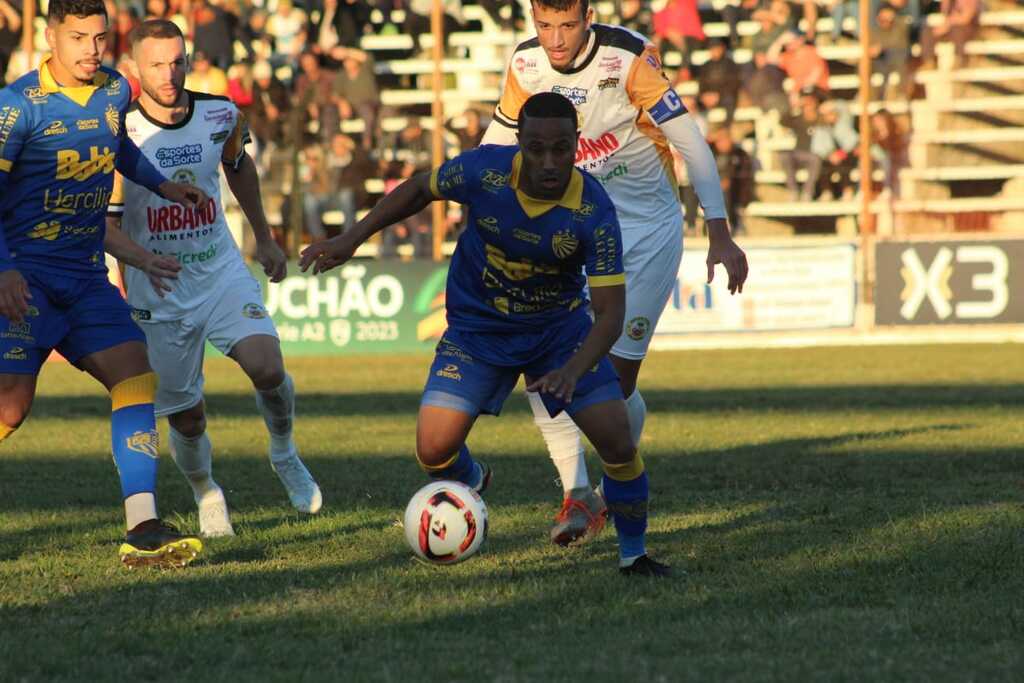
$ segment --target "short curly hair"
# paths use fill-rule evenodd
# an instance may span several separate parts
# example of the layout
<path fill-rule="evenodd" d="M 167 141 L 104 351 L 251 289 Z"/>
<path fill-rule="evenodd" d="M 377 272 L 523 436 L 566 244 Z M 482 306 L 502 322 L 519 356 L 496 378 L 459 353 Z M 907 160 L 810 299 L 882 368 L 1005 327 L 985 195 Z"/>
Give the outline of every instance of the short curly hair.
<path fill-rule="evenodd" d="M 67 16 L 86 17 L 97 15 L 101 15 L 105 18 L 109 18 L 104 0 L 50 0 L 48 8 L 48 21 L 52 23 L 62 23 Z"/>

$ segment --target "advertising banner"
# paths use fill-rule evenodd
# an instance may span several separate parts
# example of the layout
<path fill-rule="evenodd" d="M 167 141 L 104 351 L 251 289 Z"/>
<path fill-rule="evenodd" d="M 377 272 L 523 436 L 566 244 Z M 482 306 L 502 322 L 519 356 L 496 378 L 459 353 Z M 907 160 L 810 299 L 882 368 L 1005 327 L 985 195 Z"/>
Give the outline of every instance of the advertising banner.
<path fill-rule="evenodd" d="M 851 243 L 745 248 L 750 270 L 743 294 L 729 295 L 724 267 L 718 266 L 713 284 L 707 285 L 706 249 L 685 249 L 678 278 L 664 313 L 655 331 L 656 335 L 676 335 L 697 332 L 776 331 L 853 327 L 855 319 L 856 297 L 856 247 Z M 627 320 L 629 329 L 638 324 Z"/>
<path fill-rule="evenodd" d="M 1024 274 L 1020 264 L 1024 263 L 1024 239 L 986 240 L 906 241 L 879 242 L 876 246 L 875 322 L 879 325 L 974 324 L 1015 323 L 1024 322 Z"/>
<path fill-rule="evenodd" d="M 445 328 L 444 293 L 447 265 L 427 262 L 356 261 L 316 277 L 301 273 L 295 263 L 289 263 L 289 276 L 280 283 L 269 283 L 258 266 L 250 268 L 263 287 L 266 306 L 278 329 L 284 353 L 288 355 L 324 355 L 342 353 L 385 353 L 432 350 Z"/>

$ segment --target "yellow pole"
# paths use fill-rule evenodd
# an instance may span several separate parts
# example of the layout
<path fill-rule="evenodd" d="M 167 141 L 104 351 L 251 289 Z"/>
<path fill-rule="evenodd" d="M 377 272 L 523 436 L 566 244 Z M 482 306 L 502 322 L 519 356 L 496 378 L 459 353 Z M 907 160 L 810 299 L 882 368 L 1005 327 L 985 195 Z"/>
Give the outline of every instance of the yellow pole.
<path fill-rule="evenodd" d="M 869 302 L 872 296 L 869 278 L 869 254 L 871 235 L 874 231 L 874 217 L 871 212 L 872 197 L 871 128 L 869 105 L 871 98 L 871 59 L 870 52 L 872 21 L 870 13 L 870 0 L 860 0 L 859 5 L 860 48 L 859 75 L 860 88 L 859 93 L 860 112 L 859 125 L 860 136 L 859 143 L 859 164 L 861 199 L 859 222 L 859 232 L 863 267 L 862 294 L 862 301 Z"/>
<path fill-rule="evenodd" d="M 444 56 L 443 45 L 443 0 L 434 0 L 431 15 L 431 26 L 433 37 L 433 45 L 432 54 L 434 63 L 432 84 L 433 88 L 432 116 L 434 121 L 432 136 L 432 148 L 433 166 L 438 168 L 444 161 L 445 157 L 443 133 L 444 129 L 444 110 L 442 98 L 443 82 L 442 60 Z M 445 234 L 446 212 L 446 202 L 439 201 L 432 204 L 432 256 L 434 261 L 440 261 L 442 257 L 441 249 Z"/>

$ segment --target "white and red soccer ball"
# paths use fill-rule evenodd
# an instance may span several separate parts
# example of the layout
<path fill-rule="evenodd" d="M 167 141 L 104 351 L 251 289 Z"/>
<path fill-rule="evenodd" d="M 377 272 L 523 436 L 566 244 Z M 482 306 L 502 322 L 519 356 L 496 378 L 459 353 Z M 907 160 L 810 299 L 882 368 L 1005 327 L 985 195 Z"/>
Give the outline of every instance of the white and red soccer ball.
<path fill-rule="evenodd" d="M 407 541 L 416 555 L 423 560 L 437 564 L 453 564 L 467 559 L 477 552 L 485 540 L 488 532 L 488 518 L 486 505 L 478 493 L 471 488 L 458 482 L 445 480 L 430 483 L 416 492 L 406 507 L 403 524 Z"/>

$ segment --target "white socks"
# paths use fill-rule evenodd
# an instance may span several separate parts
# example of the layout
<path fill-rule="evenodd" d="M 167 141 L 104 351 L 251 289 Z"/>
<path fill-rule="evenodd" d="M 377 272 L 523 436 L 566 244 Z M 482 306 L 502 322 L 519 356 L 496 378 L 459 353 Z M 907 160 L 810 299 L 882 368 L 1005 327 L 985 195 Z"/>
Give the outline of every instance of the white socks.
<path fill-rule="evenodd" d="M 205 431 L 197 437 L 187 437 L 170 426 L 169 433 L 171 454 L 180 471 L 184 474 L 191 486 L 197 501 L 201 499 L 208 491 L 218 488 L 212 477 L 212 445 Z"/>
<path fill-rule="evenodd" d="M 141 523 L 158 517 L 157 513 L 155 497 L 153 493 L 144 492 L 132 495 L 124 500 L 127 530 L 130 530 Z"/>
<path fill-rule="evenodd" d="M 551 418 L 538 392 L 527 392 L 526 394 L 534 414 L 534 419 L 548 447 L 550 456 L 558 472 L 564 494 L 575 488 L 586 488 L 590 486 L 579 429 L 566 412 L 561 412 L 556 418 Z"/>
<path fill-rule="evenodd" d="M 645 421 L 647 410 L 645 402 L 637 387 L 632 394 L 626 400 L 626 405 L 632 439 L 634 446 L 638 446 L 640 441 Z"/>
<path fill-rule="evenodd" d="M 258 408 L 263 417 L 270 435 L 271 460 L 290 457 L 294 448 L 292 440 L 295 400 L 294 384 L 291 376 L 286 374 L 285 378 L 281 385 L 274 389 L 263 391 L 259 389 L 256 393 L 256 400 Z"/>

